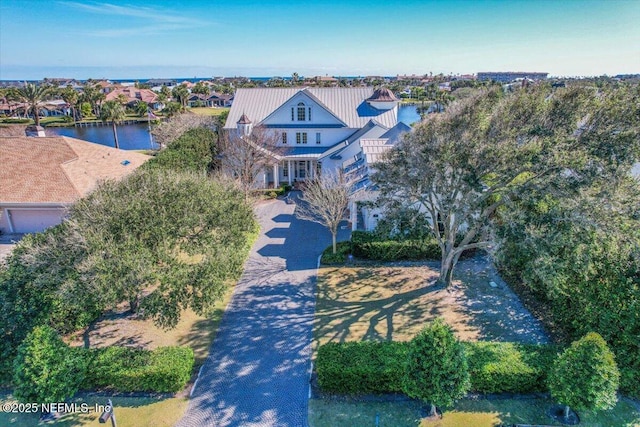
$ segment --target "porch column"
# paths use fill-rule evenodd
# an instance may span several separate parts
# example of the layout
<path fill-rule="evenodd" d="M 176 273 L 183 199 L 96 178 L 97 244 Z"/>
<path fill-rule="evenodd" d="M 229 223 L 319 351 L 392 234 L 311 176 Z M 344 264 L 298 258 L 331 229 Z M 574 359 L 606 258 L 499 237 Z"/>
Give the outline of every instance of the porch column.
<path fill-rule="evenodd" d="M 274 183 L 274 188 L 280 187 L 279 186 L 279 167 L 278 163 L 276 163 L 273 165 Z"/>
<path fill-rule="evenodd" d="M 310 178 L 313 179 L 315 178 L 315 165 L 313 160 L 310 160 Z"/>
<path fill-rule="evenodd" d="M 350 220 L 352 228 L 352 232 L 357 230 L 357 202 L 356 202 L 352 200 L 350 203 Z"/>
<path fill-rule="evenodd" d="M 291 185 L 292 183 L 292 176 L 294 172 L 292 169 L 292 164 L 291 160 L 288 160 L 288 184 Z"/>
<path fill-rule="evenodd" d="M 267 176 L 267 172 L 266 168 L 263 172 L 263 188 L 268 188 Z"/>

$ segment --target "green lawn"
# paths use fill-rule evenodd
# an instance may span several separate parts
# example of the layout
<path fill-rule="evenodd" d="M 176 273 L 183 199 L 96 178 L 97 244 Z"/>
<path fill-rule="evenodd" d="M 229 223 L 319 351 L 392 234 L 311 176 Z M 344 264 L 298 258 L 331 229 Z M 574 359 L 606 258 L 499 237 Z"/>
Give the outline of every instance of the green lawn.
<path fill-rule="evenodd" d="M 309 423 L 311 427 L 330 427 L 334 426 L 351 427 L 368 427 L 375 426 L 376 415 L 379 415 L 379 426 L 384 427 L 490 427 L 502 424 L 538 424 L 554 426 L 561 426 L 545 413 L 555 403 L 546 397 L 526 399 L 463 399 L 451 410 L 445 412 L 442 419 L 434 421 L 421 420 L 421 405 L 414 401 L 390 402 L 353 402 L 313 399 L 309 401 Z M 589 427 L 640 427 L 640 407 L 629 400 L 623 398 L 613 410 L 594 413 L 579 413 L 581 420 L 580 426 Z"/>
<path fill-rule="evenodd" d="M 112 397 L 118 427 L 142 427 L 147 426 L 167 427 L 175 425 L 187 408 L 188 400 L 182 397 L 172 398 L 146 398 Z M 39 421 L 39 414 L 17 414 L 0 411 L 0 426 L 7 427 L 29 427 L 54 425 L 58 427 L 84 427 L 105 425 L 99 423 L 98 419 L 101 414 L 96 412 L 67 414 L 55 421 L 46 423 Z M 72 401 L 77 404 L 86 403 L 93 410 L 93 404 L 106 405 L 107 397 L 97 397 L 84 394 L 80 394 Z M 0 405 L 7 403 L 15 402 L 9 393 L 0 393 Z"/>
<path fill-rule="evenodd" d="M 314 329 L 314 351 L 323 343 L 368 340 L 385 340 L 408 341 L 430 320 L 438 316 L 443 316 L 459 338 L 470 341 L 520 341 L 529 332 L 528 323 L 520 315 L 515 294 L 505 287 L 490 286 L 491 276 L 487 266 L 470 261 L 460 263 L 452 290 L 441 290 L 431 286 L 438 272 L 426 265 L 365 265 L 321 268 L 318 275 Z M 478 427 L 520 423 L 527 424 L 558 425 L 545 413 L 554 403 L 549 398 L 529 399 L 463 399 L 438 422 L 420 420 L 421 405 L 413 401 L 389 402 L 366 402 L 329 398 L 309 400 L 309 422 L 311 427 L 347 426 L 375 426 L 376 413 L 379 417 L 379 426 L 408 427 Z M 579 414 L 582 418 L 581 426 L 604 427 L 640 427 L 640 404 L 623 399 L 613 411 Z"/>
<path fill-rule="evenodd" d="M 187 110 L 199 115 L 210 116 L 218 116 L 224 113 L 225 112 L 230 110 L 230 108 L 222 107 L 215 108 L 209 107 L 193 107 Z"/>

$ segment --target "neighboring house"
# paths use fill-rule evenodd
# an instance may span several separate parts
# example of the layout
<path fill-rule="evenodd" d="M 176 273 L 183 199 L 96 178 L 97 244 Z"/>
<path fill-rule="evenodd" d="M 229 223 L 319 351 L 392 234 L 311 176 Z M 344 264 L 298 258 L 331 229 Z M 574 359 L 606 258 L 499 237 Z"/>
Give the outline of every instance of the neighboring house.
<path fill-rule="evenodd" d="M 233 96 L 229 95 L 221 94 L 213 92 L 208 95 L 198 94 L 191 94 L 187 100 L 188 107 L 227 107 L 231 106 Z"/>
<path fill-rule="evenodd" d="M 150 89 L 139 89 L 133 86 L 128 87 L 123 87 L 110 91 L 106 96 L 105 100 L 107 101 L 120 99 L 122 94 L 126 100 L 125 103 L 130 106 L 135 106 L 136 103 L 140 101 L 146 102 L 152 110 L 157 110 L 161 108 L 162 104 L 158 102 L 158 95 Z"/>
<path fill-rule="evenodd" d="M 276 136 L 277 142 L 271 155 L 275 164 L 264 171 L 260 180 L 267 187 L 276 187 L 283 183 L 292 184 L 310 179 L 323 171 L 345 170 L 356 182 L 351 214 L 354 219 L 357 211 L 356 202 L 370 197 L 365 193 L 371 186 L 369 179 L 370 167 L 378 154 L 393 146 L 403 133 L 410 131 L 410 127 L 398 121 L 398 100 L 390 90 L 383 88 L 375 90 L 370 87 L 355 88 L 295 88 L 237 89 L 225 127 L 226 132 L 234 132 L 240 135 L 250 135 L 254 127 L 258 126 Z M 357 227 L 356 221 L 352 221 L 352 227 Z"/>
<path fill-rule="evenodd" d="M 27 233 L 38 232 L 61 222 L 65 215 L 68 207 L 94 189 L 101 181 L 119 179 L 131 173 L 151 157 L 135 152 L 121 150 L 68 137 L 22 136 L 0 137 L 0 157 L 2 165 L 0 169 L 0 233 Z M 33 126 L 27 129 L 36 134 L 44 135 L 42 128 L 37 129 Z"/>

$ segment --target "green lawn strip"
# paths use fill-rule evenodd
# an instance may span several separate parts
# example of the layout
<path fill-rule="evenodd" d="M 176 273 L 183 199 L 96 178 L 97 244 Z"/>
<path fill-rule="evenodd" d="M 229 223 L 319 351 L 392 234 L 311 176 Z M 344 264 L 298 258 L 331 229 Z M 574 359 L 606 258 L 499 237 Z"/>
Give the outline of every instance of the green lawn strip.
<path fill-rule="evenodd" d="M 532 398 L 510 399 L 501 398 L 483 399 L 461 399 L 453 409 L 446 410 L 441 420 L 435 421 L 420 420 L 422 405 L 414 401 L 392 402 L 367 402 L 332 400 L 313 399 L 309 401 L 309 423 L 311 427 L 326 427 L 338 425 L 348 427 L 367 427 L 375 425 L 376 415 L 379 414 L 380 426 L 413 427 L 492 427 L 501 424 L 539 424 L 557 426 L 562 425 L 547 416 L 547 410 L 555 403 L 549 398 Z M 581 420 L 580 426 L 591 427 L 640 427 L 640 411 L 628 399 L 621 399 L 613 410 L 592 413 L 586 412 L 579 413 Z"/>
<path fill-rule="evenodd" d="M 187 110 L 199 115 L 210 116 L 218 116 L 229 110 L 229 108 L 225 107 L 211 108 L 213 107 L 192 107 Z"/>
<path fill-rule="evenodd" d="M 188 399 L 181 397 L 174 398 L 160 397 L 111 397 L 119 427 L 148 427 L 173 426 L 182 416 L 188 404 Z M 101 414 L 93 411 L 95 404 L 107 405 L 107 397 L 80 393 L 71 402 L 79 405 L 83 403 L 88 404 L 91 412 L 87 413 L 72 413 L 65 415 L 53 422 L 39 422 L 40 414 L 18 413 L 9 413 L 0 410 L 0 425 L 10 427 L 28 427 L 53 425 L 61 427 L 69 427 L 100 426 L 98 419 Z M 8 403 L 17 403 L 8 392 L 0 392 L 0 405 Z"/>

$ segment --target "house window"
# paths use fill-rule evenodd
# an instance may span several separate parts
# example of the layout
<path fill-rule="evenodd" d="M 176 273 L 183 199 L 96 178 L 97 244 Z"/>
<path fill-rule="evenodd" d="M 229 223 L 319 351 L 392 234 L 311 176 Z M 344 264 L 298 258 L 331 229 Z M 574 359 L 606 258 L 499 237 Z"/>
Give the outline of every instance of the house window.
<path fill-rule="evenodd" d="M 292 107 L 291 110 L 291 121 L 294 121 L 294 107 Z"/>
<path fill-rule="evenodd" d="M 297 109 L 297 120 L 300 121 L 306 121 L 306 108 L 304 104 L 305 103 L 299 103 Z"/>
<path fill-rule="evenodd" d="M 308 120 L 311 121 L 311 107 L 308 107 Z"/>
<path fill-rule="evenodd" d="M 282 144 L 287 144 L 287 134 L 288 133 L 284 132 L 282 134 Z"/>
<path fill-rule="evenodd" d="M 289 172 L 288 163 L 290 162 L 284 162 L 283 167 L 283 177 L 288 177 Z"/>
<path fill-rule="evenodd" d="M 297 132 L 296 135 L 296 143 L 299 144 L 307 144 L 308 140 L 308 134 L 305 132 Z"/>
<path fill-rule="evenodd" d="M 321 144 L 321 134 L 322 133 L 318 132 L 316 134 L 316 144 Z"/>

